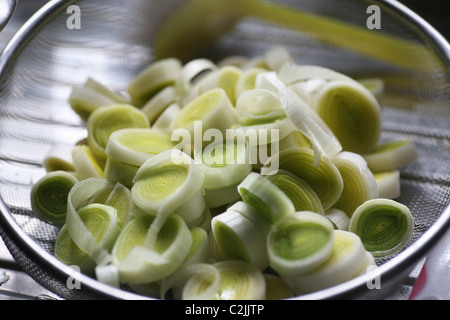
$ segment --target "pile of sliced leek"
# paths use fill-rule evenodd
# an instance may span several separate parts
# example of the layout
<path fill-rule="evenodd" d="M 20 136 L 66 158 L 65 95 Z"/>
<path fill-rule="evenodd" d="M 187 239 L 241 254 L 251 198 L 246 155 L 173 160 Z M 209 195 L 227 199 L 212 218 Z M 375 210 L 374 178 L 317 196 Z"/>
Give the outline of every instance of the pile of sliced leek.
<path fill-rule="evenodd" d="M 319 66 L 297 64 L 285 48 L 277 47 L 256 58 L 225 59 L 216 63 L 207 59 L 197 59 L 184 64 L 173 58 L 157 61 L 137 75 L 121 94 L 92 79 L 74 89 L 68 101 L 75 112 L 86 122 L 87 137 L 75 145 L 55 145 L 42 162 L 47 173 L 31 188 L 31 205 L 36 217 L 61 229 L 55 244 L 55 256 L 68 265 L 76 265 L 84 273 L 112 286 L 130 289 L 140 294 L 161 299 L 284 299 L 327 288 L 363 275 L 376 264 L 376 258 L 395 255 L 409 243 L 414 225 L 410 210 L 395 200 L 400 194 L 400 168 L 418 158 L 413 141 L 381 141 L 381 93 L 341 73 Z"/>

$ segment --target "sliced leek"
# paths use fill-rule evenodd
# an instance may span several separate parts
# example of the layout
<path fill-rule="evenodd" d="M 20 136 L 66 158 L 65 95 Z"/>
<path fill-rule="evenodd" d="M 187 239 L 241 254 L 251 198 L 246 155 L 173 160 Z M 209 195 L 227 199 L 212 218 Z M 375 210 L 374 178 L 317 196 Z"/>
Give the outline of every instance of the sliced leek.
<path fill-rule="evenodd" d="M 89 77 L 84 84 L 80 86 L 73 87 L 70 95 L 68 101 L 71 107 L 80 117 L 82 119 L 86 121 L 92 112 L 99 108 L 115 104 L 129 103 L 128 100 L 119 94 L 111 90 L 99 82 Z"/>
<path fill-rule="evenodd" d="M 31 207 L 35 216 L 41 220 L 50 224 L 60 227 L 64 225 L 66 219 L 68 195 L 73 186 L 80 181 L 70 173 L 60 170 L 58 171 L 53 171 L 48 173 L 35 182 L 32 188 L 30 197 Z"/>
<path fill-rule="evenodd" d="M 268 69 L 260 67 L 252 67 L 254 68 L 243 69 L 243 71 L 235 86 L 235 92 L 234 94 L 236 98 L 239 98 L 241 94 L 249 90 L 252 90 L 256 88 L 256 79 L 259 74 L 268 71 Z"/>
<path fill-rule="evenodd" d="M 168 135 L 171 135 L 173 128 L 173 123 L 175 119 L 181 111 L 181 110 L 180 106 L 176 103 L 172 103 L 172 104 L 168 106 L 156 120 L 153 124 L 152 129 L 160 131 Z"/>
<path fill-rule="evenodd" d="M 220 285 L 213 299 L 216 300 L 264 300 L 266 293 L 266 283 L 261 271 L 251 264 L 244 261 L 229 260 L 215 263 L 214 266 L 219 270 Z"/>
<path fill-rule="evenodd" d="M 285 193 L 275 185 L 263 176 L 252 171 L 242 182 L 238 187 L 238 190 L 244 202 L 255 208 L 270 223 L 274 223 L 282 217 L 293 213 L 295 210 L 293 203 Z"/>
<path fill-rule="evenodd" d="M 340 230 L 334 230 L 333 248 L 330 257 L 322 264 L 317 268 L 310 272 L 296 277 L 285 277 L 284 279 L 294 290 L 298 294 L 309 293 L 332 287 L 352 279 L 366 264 L 366 251 L 359 237 L 352 232 Z"/>
<path fill-rule="evenodd" d="M 339 209 L 335 208 L 330 208 L 325 212 L 325 216 L 332 222 L 337 230 L 348 230 L 350 219 L 347 214 L 343 211 Z"/>
<path fill-rule="evenodd" d="M 107 157 L 104 176 L 107 179 L 114 182 L 120 182 L 126 186 L 131 187 L 133 179 L 139 167 L 148 159 L 164 151 L 169 150 L 175 147 L 176 143 L 172 141 L 170 136 L 157 130 L 144 128 L 129 128 L 115 131 L 110 136 L 105 150 Z"/>
<path fill-rule="evenodd" d="M 321 201 L 324 210 L 327 210 L 333 206 L 342 194 L 343 188 L 343 180 L 341 175 L 335 165 L 326 157 L 322 157 L 318 166 L 314 165 L 315 156 L 313 150 L 305 148 L 299 148 L 284 150 L 272 156 L 264 166 L 269 166 L 273 165 L 272 162 L 277 162 L 279 170 L 285 170 L 295 175 L 306 182 L 315 192 Z"/>
<path fill-rule="evenodd" d="M 374 172 L 383 172 L 395 170 L 414 161 L 418 158 L 418 153 L 414 142 L 410 140 L 400 140 L 396 141 L 391 141 L 382 143 L 369 152 L 364 155 L 370 169 Z"/>
<path fill-rule="evenodd" d="M 102 166 L 97 159 L 89 146 L 85 145 L 76 145 L 72 150 L 72 156 L 76 174 L 77 174 L 80 180 L 84 180 L 90 178 L 102 178 L 104 174 L 104 170 Z"/>
<path fill-rule="evenodd" d="M 127 187 L 117 182 L 107 198 L 104 202 L 104 204 L 111 206 L 116 209 L 117 221 L 118 226 L 121 230 L 125 225 L 132 217 L 132 212 L 134 205 L 131 194 L 131 191 Z"/>
<path fill-rule="evenodd" d="M 399 197 L 401 193 L 400 170 L 392 170 L 394 171 L 382 172 L 374 173 L 374 177 L 377 185 L 379 196 L 381 198 L 395 199 Z"/>
<path fill-rule="evenodd" d="M 104 179 L 92 178 L 78 182 L 71 190 L 68 196 L 66 224 L 70 237 L 80 249 L 87 253 L 97 264 L 101 266 L 109 264 L 112 260 L 109 251 L 120 231 L 117 222 L 117 210 L 111 206 L 98 203 L 92 203 L 92 200 L 100 194 L 108 193 L 112 190 L 113 185 Z M 98 224 L 98 233 L 94 234 L 89 230 L 89 226 L 84 224 L 81 213 L 86 211 L 86 214 L 94 214 L 101 218 L 101 224 Z"/>
<path fill-rule="evenodd" d="M 385 91 L 385 86 L 384 81 L 380 78 L 366 78 L 364 79 L 359 79 L 358 82 L 360 83 L 370 91 L 379 102 L 380 104 L 383 102 L 383 98 Z"/>
<path fill-rule="evenodd" d="M 192 244 L 183 264 L 185 265 L 189 264 L 200 263 L 204 263 L 209 262 L 210 256 L 210 250 L 209 243 L 208 234 L 206 230 L 200 227 L 191 227 L 190 230 L 192 238 Z"/>
<path fill-rule="evenodd" d="M 140 109 L 148 118 L 152 126 L 158 117 L 162 114 L 167 107 L 174 103 L 178 103 L 178 94 L 174 86 L 168 86 L 163 89 L 157 93 Z"/>
<path fill-rule="evenodd" d="M 230 128 L 238 122 L 237 114 L 225 91 L 220 88 L 215 88 L 204 93 L 192 101 L 181 110 L 174 122 L 175 129 L 187 129 L 193 137 L 194 135 L 194 123 L 201 120 L 202 128 L 202 136 L 207 129 L 216 129 L 223 133 L 226 129 Z"/>
<path fill-rule="evenodd" d="M 329 127 L 339 140 L 342 146 L 343 150 L 362 154 L 370 151 L 378 144 L 381 133 L 381 109 L 378 102 L 371 92 L 362 85 L 355 81 L 354 82 L 337 80 L 324 85 L 315 96 L 312 103 L 312 107 Z"/>
<path fill-rule="evenodd" d="M 192 234 L 182 218 L 175 214 L 170 214 L 166 218 L 155 239 L 149 239 L 150 230 L 155 220 L 156 216 L 152 215 L 142 215 L 130 221 L 121 232 L 112 250 L 113 263 L 117 268 L 119 273 L 120 281 L 125 283 L 136 284 L 150 283 L 161 280 L 171 274 L 182 265 L 189 252 L 192 242 Z"/>
<path fill-rule="evenodd" d="M 228 209 L 227 211 L 214 217 L 211 222 L 213 235 L 215 240 L 226 260 L 241 260 L 249 262 L 261 270 L 264 270 L 268 265 L 268 259 L 266 251 L 266 244 L 265 242 L 266 236 L 261 229 L 245 216 L 237 211 Z"/>
<path fill-rule="evenodd" d="M 138 107 L 141 107 L 151 99 L 154 95 L 167 86 L 174 85 L 181 71 L 182 66 L 180 60 L 173 58 L 168 58 L 156 61 L 155 61 L 137 75 L 129 84 L 127 90 L 133 104 Z"/>
<path fill-rule="evenodd" d="M 285 63 L 294 63 L 294 59 L 291 54 L 287 49 L 286 47 L 282 46 L 275 46 L 266 51 L 264 55 L 264 60 L 265 58 L 266 63 L 271 70 L 278 72 L 282 67 Z"/>
<path fill-rule="evenodd" d="M 80 272 L 89 276 L 94 276 L 96 263 L 88 254 L 79 248 L 71 238 L 68 232 L 66 225 L 63 225 L 59 232 L 55 242 L 54 254 L 57 259 L 61 261 L 67 265 L 71 266 L 75 265 L 80 268 Z M 84 219 L 89 219 L 89 217 L 85 215 Z"/>
<path fill-rule="evenodd" d="M 157 234 L 164 223 L 168 215 L 175 212 L 183 218 L 186 223 L 190 223 L 197 220 L 203 214 L 205 207 L 205 203 L 202 188 L 204 178 L 203 173 L 191 157 L 178 150 L 167 150 L 149 159 L 140 167 L 135 176 L 131 190 L 133 201 L 140 209 L 147 213 L 156 215 L 155 221 L 151 227 L 151 232 Z"/>
<path fill-rule="evenodd" d="M 318 165 L 322 154 L 330 158 L 342 150 L 342 146 L 340 142 L 334 134 L 322 119 L 299 97 L 280 80 L 275 72 L 261 73 L 257 79 L 258 84 L 257 87 L 262 88 L 266 88 L 273 91 L 279 95 L 281 103 L 287 115 L 294 125 L 309 139 L 313 146 L 315 153 L 315 159 L 314 164 Z"/>
<path fill-rule="evenodd" d="M 149 128 L 150 126 L 148 118 L 138 109 L 132 105 L 122 104 L 117 104 L 96 110 L 92 113 L 87 121 L 87 125 L 88 135 L 87 139 L 89 146 L 94 154 L 101 159 L 106 159 L 105 149 L 111 134 L 115 131 L 126 128 Z"/>
<path fill-rule="evenodd" d="M 286 118 L 286 114 L 277 96 L 272 91 L 261 89 L 252 89 L 241 94 L 237 100 L 236 105 L 236 111 L 238 112 L 240 119 L 240 124 L 245 126 L 269 123 Z"/>
<path fill-rule="evenodd" d="M 328 260 L 332 253 L 334 234 L 334 229 L 333 225 L 327 218 L 320 214 L 306 211 L 292 213 L 281 218 L 274 224 L 269 232 L 267 239 L 267 247 L 270 267 L 283 277 L 295 277 L 312 271 Z"/>
<path fill-rule="evenodd" d="M 232 141 L 226 142 L 219 141 L 210 144 L 203 150 L 199 150 L 195 155 L 195 160 L 201 164 L 201 168 L 204 174 L 203 188 L 205 189 L 205 196 L 206 204 L 211 208 L 216 208 L 240 199 L 240 196 L 237 190 L 237 185 L 242 182 L 252 169 L 252 166 L 249 159 L 249 150 L 246 142 Z"/>
<path fill-rule="evenodd" d="M 74 145 L 66 143 L 59 143 L 52 146 L 45 156 L 43 163 L 43 165 L 47 172 L 62 170 L 63 171 L 68 171 L 75 172 L 75 168 L 73 164 L 72 154 L 72 150 Z"/>
<path fill-rule="evenodd" d="M 197 82 L 206 75 L 210 74 L 212 71 L 216 71 L 218 68 L 215 63 L 208 59 L 202 58 L 197 58 L 199 59 L 194 59 L 183 65 L 175 85 L 178 92 L 184 97 L 187 93 L 195 84 Z"/>
<path fill-rule="evenodd" d="M 396 201 L 389 199 L 382 199 L 381 198 L 367 201 L 357 208 L 350 221 L 349 230 L 360 237 L 366 249 L 375 257 L 382 257 L 394 255 L 402 250 L 407 245 L 411 238 L 414 224 L 413 217 L 408 207 Z"/>
<path fill-rule="evenodd" d="M 291 173 L 287 171 L 279 170 L 277 174 L 267 177 L 270 181 L 280 189 L 289 197 L 293 204 L 296 211 L 310 211 L 322 214 L 324 214 L 324 210 L 321 202 L 317 195 L 311 187 L 304 181 Z"/>
<path fill-rule="evenodd" d="M 363 157 L 355 153 L 345 151 L 340 153 L 331 160 L 339 171 L 342 177 L 344 187 L 341 196 L 333 206 L 344 211 L 350 218 L 356 209 L 356 208 L 366 201 L 370 199 L 378 198 L 378 188 L 374 177 L 371 171 L 368 169 L 367 164 Z"/>

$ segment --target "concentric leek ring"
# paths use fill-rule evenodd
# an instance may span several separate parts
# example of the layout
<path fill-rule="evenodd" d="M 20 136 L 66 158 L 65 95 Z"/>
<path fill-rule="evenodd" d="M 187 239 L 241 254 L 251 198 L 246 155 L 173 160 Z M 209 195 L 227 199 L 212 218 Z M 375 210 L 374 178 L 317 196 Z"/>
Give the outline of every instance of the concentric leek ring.
<path fill-rule="evenodd" d="M 68 194 L 72 188 L 79 181 L 73 175 L 64 171 L 53 171 L 40 178 L 33 186 L 30 197 L 31 203 L 31 207 L 35 215 L 41 220 L 56 226 L 60 227 L 64 225 L 66 219 Z"/>
<path fill-rule="evenodd" d="M 333 244 L 333 232 L 334 228 L 331 222 L 321 214 L 305 211 L 301 211 L 282 217 L 272 228 L 269 232 L 267 239 L 267 244 L 270 266 L 282 276 L 298 276 L 313 270 L 328 259 L 331 255 Z"/>
<path fill-rule="evenodd" d="M 310 211 L 319 213 L 324 215 L 324 212 L 322 204 L 316 193 L 314 191 L 308 184 L 296 176 L 286 171 L 279 170 L 277 174 L 268 177 L 268 179 L 286 194 L 291 200 L 293 204 L 296 211 Z"/>
<path fill-rule="evenodd" d="M 325 85 L 317 95 L 313 108 L 331 129 L 341 143 L 344 150 L 361 154 L 371 151 L 378 143 L 381 132 L 381 115 L 379 103 L 372 94 L 361 85 L 352 84 L 347 81 L 334 81 L 329 84 Z"/>
<path fill-rule="evenodd" d="M 405 247 L 411 238 L 413 227 L 413 217 L 408 207 L 393 200 L 387 199 L 373 199 L 366 202 L 358 207 L 351 219 L 349 229 L 360 237 L 367 251 L 371 252 L 376 257 L 380 257 L 393 255 L 397 253 Z"/>
<path fill-rule="evenodd" d="M 87 122 L 88 138 L 88 143 L 95 155 L 103 159 L 106 159 L 105 149 L 111 134 L 115 131 L 126 128 L 149 128 L 149 121 L 145 114 L 135 107 L 130 105 L 120 104 L 122 105 L 114 105 L 98 109 L 91 114 Z"/>
<path fill-rule="evenodd" d="M 272 156 L 264 166 L 270 166 L 270 163 L 274 161 L 278 161 L 278 169 L 285 170 L 295 175 L 307 183 L 315 192 L 321 201 L 324 210 L 331 208 L 341 195 L 343 190 L 343 182 L 342 177 L 335 165 L 326 157 L 322 157 L 319 165 L 314 167 L 314 154 L 313 150 L 304 148 L 299 148 L 295 149 L 284 150 Z"/>

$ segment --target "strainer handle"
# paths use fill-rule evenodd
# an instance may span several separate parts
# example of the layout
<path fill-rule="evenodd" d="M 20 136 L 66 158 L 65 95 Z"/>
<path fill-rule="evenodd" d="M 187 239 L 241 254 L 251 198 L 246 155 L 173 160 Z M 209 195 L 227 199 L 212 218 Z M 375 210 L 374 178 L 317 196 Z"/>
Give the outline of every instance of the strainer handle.
<path fill-rule="evenodd" d="M 4 28 L 9 21 L 14 12 L 15 9 L 17 5 L 17 0 L 0 0 L 0 31 Z"/>

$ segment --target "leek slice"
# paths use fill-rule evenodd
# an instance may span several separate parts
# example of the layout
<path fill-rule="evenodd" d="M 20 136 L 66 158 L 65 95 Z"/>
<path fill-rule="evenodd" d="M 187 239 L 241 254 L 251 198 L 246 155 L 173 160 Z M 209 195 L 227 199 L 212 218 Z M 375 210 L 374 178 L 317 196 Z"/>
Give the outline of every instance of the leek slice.
<path fill-rule="evenodd" d="M 202 58 L 198 58 L 190 61 L 183 66 L 181 70 L 175 86 L 182 96 L 185 96 L 188 91 L 190 91 L 193 86 L 197 82 L 206 75 L 218 69 L 217 65 L 209 59 Z"/>
<path fill-rule="evenodd" d="M 279 170 L 277 174 L 267 177 L 269 180 L 286 194 L 292 202 L 296 211 L 310 211 L 322 214 L 324 214 L 324 210 L 321 202 L 317 195 L 314 191 L 306 182 L 294 175 L 287 171 Z"/>
<path fill-rule="evenodd" d="M 247 92 L 245 91 L 256 89 L 256 79 L 259 74 L 265 72 L 269 71 L 268 69 L 259 67 L 252 67 L 254 68 L 243 69 L 243 71 L 236 84 L 234 96 L 238 99 L 242 93 Z"/>
<path fill-rule="evenodd" d="M 344 151 L 339 154 L 332 159 L 333 163 L 339 171 L 342 177 L 344 187 L 341 196 L 333 206 L 344 211 L 350 218 L 356 209 L 356 208 L 366 201 L 372 199 L 379 197 L 377 185 L 374 176 L 367 166 L 367 164 L 363 157 L 355 153 Z"/>
<path fill-rule="evenodd" d="M 343 230 L 347 231 L 349 226 L 350 220 L 349 216 L 343 211 L 339 209 L 335 208 L 330 208 L 325 212 L 325 216 L 332 222 L 337 230 Z"/>
<path fill-rule="evenodd" d="M 314 165 L 318 165 L 322 154 L 330 158 L 343 150 L 340 142 L 332 131 L 320 117 L 298 96 L 279 79 L 275 72 L 267 72 L 259 75 L 257 79 L 258 84 L 257 87 L 270 89 L 279 94 L 281 103 L 287 115 L 292 122 L 310 141 L 313 146 L 315 157 Z"/>
<path fill-rule="evenodd" d="M 46 171 L 49 172 L 62 170 L 63 171 L 68 171 L 75 172 L 75 168 L 73 164 L 72 154 L 72 150 L 75 145 L 63 143 L 59 143 L 54 145 L 53 145 L 47 153 L 44 158 L 43 165 Z"/>
<path fill-rule="evenodd" d="M 176 143 L 172 141 L 170 136 L 157 130 L 145 128 L 129 128 L 127 129 L 121 129 L 114 132 L 110 135 L 105 151 L 107 156 L 104 177 L 110 181 L 115 182 L 119 182 L 130 188 L 133 179 L 139 167 L 148 159 L 164 151 L 169 150 L 175 147 Z"/>
<path fill-rule="evenodd" d="M 173 128 L 173 123 L 176 117 L 177 117 L 181 110 L 180 106 L 176 103 L 173 103 L 165 109 L 161 115 L 157 118 L 152 127 L 152 129 L 161 131 L 162 132 L 168 135 L 171 135 Z"/>
<path fill-rule="evenodd" d="M 374 172 L 383 172 L 395 170 L 414 161 L 418 158 L 418 153 L 414 142 L 410 140 L 400 140 L 396 141 L 391 141 L 380 144 L 368 153 L 364 155 L 370 169 Z"/>
<path fill-rule="evenodd" d="M 214 217 L 211 222 L 213 235 L 218 246 L 223 254 L 224 259 L 229 260 L 241 260 L 249 262 L 262 271 L 268 266 L 268 258 L 266 250 L 266 236 L 257 225 L 256 225 L 244 215 L 237 211 L 229 209 L 227 211 Z"/>
<path fill-rule="evenodd" d="M 401 189 L 400 172 L 399 170 L 392 170 L 394 171 L 382 172 L 374 173 L 374 177 L 377 185 L 379 196 L 381 198 L 395 199 L 399 197 L 401 193 Z"/>
<path fill-rule="evenodd" d="M 131 98 L 133 104 L 138 107 L 141 107 L 151 99 L 154 95 L 167 86 L 174 85 L 181 71 L 182 65 L 178 59 L 174 58 L 168 58 L 160 60 L 154 62 L 149 66 L 138 74 L 129 84 L 127 90 Z"/>
<path fill-rule="evenodd" d="M 83 85 L 73 87 L 70 95 L 68 101 L 71 107 L 83 120 L 87 121 L 90 114 L 99 108 L 115 104 L 129 103 L 127 99 L 121 95 L 111 90 L 99 82 L 89 77 Z"/>
<path fill-rule="evenodd" d="M 390 199 L 382 199 L 380 198 L 367 201 L 357 208 L 350 221 L 349 230 L 360 237 L 366 249 L 375 257 L 384 257 L 393 255 L 401 251 L 411 239 L 414 224 L 413 217 L 408 207 L 400 203 Z"/>
<path fill-rule="evenodd" d="M 294 59 L 291 54 L 287 49 L 286 47 L 279 45 L 280 46 L 275 46 L 266 51 L 264 55 L 264 58 L 268 67 L 272 70 L 278 72 L 282 67 L 285 63 L 295 63 Z"/>
<path fill-rule="evenodd" d="M 192 238 L 192 244 L 190 249 L 183 264 L 184 265 L 198 263 L 205 263 L 209 261 L 210 255 L 210 250 L 209 243 L 208 234 L 206 230 L 200 227 L 191 227 L 190 230 Z"/>
<path fill-rule="evenodd" d="M 72 150 L 72 157 L 75 171 L 81 181 L 90 178 L 103 178 L 104 172 L 102 165 L 100 164 L 89 146 L 85 145 L 76 145 Z"/>
<path fill-rule="evenodd" d="M 249 149 L 245 142 L 241 143 L 238 141 L 219 141 L 210 144 L 204 150 L 200 150 L 195 153 L 195 157 L 196 162 L 200 162 L 204 177 L 203 187 L 205 191 L 205 200 L 208 207 L 212 208 L 216 208 L 240 199 L 240 195 L 237 190 L 237 187 L 252 170 L 252 166 L 249 159 Z"/>
<path fill-rule="evenodd" d="M 169 214 L 157 234 L 156 239 L 149 241 L 148 235 L 156 218 L 154 215 L 142 215 L 130 221 L 124 228 L 120 234 L 112 250 L 113 264 L 117 267 L 121 281 L 125 283 L 136 284 L 151 283 L 162 279 L 170 275 L 182 265 L 189 252 L 192 242 L 192 234 L 182 218 L 175 214 Z"/>
<path fill-rule="evenodd" d="M 248 126 L 260 124 L 269 123 L 286 118 L 286 115 L 278 98 L 274 93 L 268 90 L 260 89 L 252 89 L 241 94 L 237 100 L 236 105 L 236 109 L 240 118 L 240 124 L 244 126 Z"/>
<path fill-rule="evenodd" d="M 294 290 L 298 294 L 308 293 L 317 291 L 331 287 L 345 282 L 355 277 L 366 264 L 366 251 L 359 237 L 352 232 L 340 230 L 334 230 L 333 248 L 330 257 L 322 264 L 311 272 L 295 277 L 285 277 L 284 279 Z"/>
<path fill-rule="evenodd" d="M 214 297 L 214 300 L 264 300 L 266 293 L 266 283 L 264 278 L 262 272 L 253 265 L 244 261 L 229 260 L 214 263 L 215 268 L 219 271 L 220 282 L 220 286 Z"/>
<path fill-rule="evenodd" d="M 273 223 L 282 217 L 290 214 L 295 211 L 294 205 L 287 195 L 275 185 L 263 176 L 252 171 L 238 186 L 238 190 L 244 202 L 250 205 L 259 211 L 260 214 L 264 216 L 269 223 Z"/>
<path fill-rule="evenodd" d="M 174 86 L 168 86 L 163 89 L 157 93 L 140 109 L 148 118 L 151 125 L 155 122 L 158 117 L 164 112 L 164 110 L 172 104 L 178 102 L 178 95 Z"/>
<path fill-rule="evenodd" d="M 156 214 L 155 222 L 152 225 L 151 230 L 156 234 L 162 226 L 168 215 L 172 213 L 176 213 L 182 217 L 188 224 L 196 220 L 203 215 L 205 204 L 202 188 L 204 177 L 203 173 L 190 156 L 176 149 L 165 151 L 149 159 L 140 167 L 135 176 L 131 190 L 133 201 L 140 209 L 149 214 Z"/>
<path fill-rule="evenodd" d="M 104 204 L 112 207 L 116 209 L 117 221 L 118 226 L 121 230 L 127 222 L 132 218 L 132 212 L 134 205 L 131 194 L 131 191 L 126 187 L 120 183 L 116 183 L 113 189 L 109 194 L 108 198 L 105 200 Z"/>
<path fill-rule="evenodd" d="M 381 104 L 383 100 L 385 90 L 385 86 L 384 81 L 380 78 L 367 78 L 363 79 L 359 79 L 358 82 L 360 83 L 370 91 L 379 102 Z"/>
<path fill-rule="evenodd" d="M 60 170 L 50 172 L 39 179 L 33 186 L 30 195 L 31 207 L 34 215 L 39 219 L 50 224 L 60 227 L 64 225 L 66 219 L 68 195 L 73 186 L 80 181 L 70 173 Z"/>
<path fill-rule="evenodd" d="M 282 277 L 295 277 L 310 272 L 322 264 L 331 256 L 333 246 L 334 232 L 334 228 L 332 223 L 327 218 L 320 214 L 307 211 L 300 211 L 285 216 L 281 218 L 274 224 L 269 232 L 267 239 L 267 247 L 270 267 L 278 273 Z"/>
<path fill-rule="evenodd" d="M 362 85 L 355 81 L 341 81 L 337 80 L 325 84 L 319 91 L 314 98 L 311 106 L 329 127 L 341 143 L 343 150 L 361 154 L 366 153 L 371 150 L 378 144 L 381 133 L 381 109 L 378 102 L 371 92 Z"/>
<path fill-rule="evenodd" d="M 54 254 L 57 259 L 69 266 L 77 265 L 80 269 L 80 272 L 89 276 L 94 276 L 96 263 L 87 253 L 80 249 L 70 237 L 66 225 L 63 225 L 59 232 L 55 242 Z M 89 216 L 84 215 L 84 219 L 89 219 Z"/>
<path fill-rule="evenodd" d="M 68 196 L 67 209 L 66 224 L 70 237 L 79 248 L 85 252 L 95 261 L 98 266 L 103 266 L 107 265 L 112 261 L 109 253 L 110 247 L 114 242 L 117 237 L 120 230 L 117 224 L 117 210 L 111 206 L 92 202 L 96 198 L 103 196 L 104 193 L 109 194 L 113 187 L 112 184 L 104 179 L 91 178 L 79 182 L 71 189 Z M 79 214 L 83 211 L 98 215 L 103 218 L 100 226 L 101 234 L 100 238 L 92 234 L 88 226 L 85 225 Z M 92 210 L 89 209 L 92 204 Z"/>
<path fill-rule="evenodd" d="M 217 64 L 218 67 L 220 68 L 226 66 L 232 66 L 237 67 L 242 69 L 242 67 L 249 59 L 248 57 L 240 55 L 230 55 L 232 56 L 227 56 L 221 59 Z"/>
<path fill-rule="evenodd" d="M 271 274 L 263 274 L 266 282 L 266 295 L 265 300 L 277 300 L 288 299 L 294 297 L 295 295 L 294 291 L 282 280 L 279 276 Z"/>
<path fill-rule="evenodd" d="M 325 211 L 332 207 L 334 205 L 341 195 L 343 190 L 343 180 L 341 175 L 335 165 L 326 157 L 321 157 L 318 167 L 314 165 L 315 156 L 313 150 L 305 148 L 298 148 L 294 149 L 289 149 L 281 151 L 270 158 L 264 166 L 269 167 L 273 166 L 273 162 L 277 162 L 279 170 L 285 170 L 295 175 L 306 182 L 315 192 L 319 198 Z"/>
<path fill-rule="evenodd" d="M 174 122 L 174 128 L 179 129 L 179 128 L 188 130 L 193 138 L 194 134 L 194 123 L 201 120 L 202 128 L 202 136 L 207 129 L 216 129 L 223 133 L 226 129 L 230 128 L 238 122 L 237 114 L 225 91 L 220 88 L 215 88 L 204 93 L 192 101 L 183 108 L 177 117 Z"/>
<path fill-rule="evenodd" d="M 149 128 L 150 126 L 148 118 L 138 109 L 131 105 L 121 104 L 119 105 L 113 105 L 96 110 L 92 113 L 87 121 L 87 127 L 88 135 L 87 139 L 89 147 L 96 156 L 104 160 L 106 159 L 105 149 L 111 134 L 115 131 L 126 128 Z"/>

